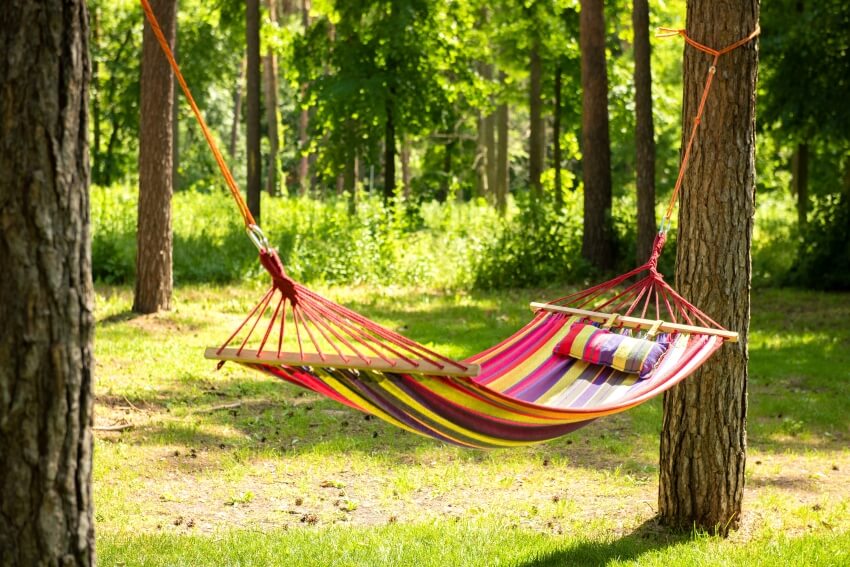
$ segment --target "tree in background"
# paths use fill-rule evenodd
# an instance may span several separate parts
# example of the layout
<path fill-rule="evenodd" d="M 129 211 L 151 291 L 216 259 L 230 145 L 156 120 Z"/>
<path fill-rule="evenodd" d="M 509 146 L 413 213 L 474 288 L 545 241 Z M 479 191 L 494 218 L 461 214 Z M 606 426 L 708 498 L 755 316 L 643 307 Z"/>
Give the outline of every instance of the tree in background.
<path fill-rule="evenodd" d="M 260 13 L 259 0 L 247 0 L 246 7 L 246 112 L 247 129 L 246 136 L 246 159 L 247 181 L 246 186 L 248 207 L 256 221 L 260 223 L 261 164 L 262 158 L 261 154 L 260 105 Z"/>
<path fill-rule="evenodd" d="M 612 192 L 608 105 L 608 85 L 605 52 L 604 0 L 581 0 L 580 26 L 582 93 L 582 162 L 584 189 L 584 230 L 582 248 L 582 255 L 595 267 L 604 270 L 612 269 L 614 262 L 614 248 L 613 229 L 611 225 Z"/>
<path fill-rule="evenodd" d="M 272 46 L 268 46 L 263 60 L 264 70 L 263 76 L 267 130 L 269 145 L 266 184 L 266 191 L 272 197 L 278 193 L 279 173 L 280 122 L 278 104 L 278 96 L 279 86 L 277 54 Z M 277 0 L 267 0 L 266 4 L 269 24 L 272 28 L 277 28 Z"/>
<path fill-rule="evenodd" d="M 172 238 L 171 212 L 173 153 L 173 119 L 174 85 L 171 69 L 149 24 L 145 22 L 142 54 L 139 147 L 139 190 L 137 232 L 136 278 L 133 310 L 140 313 L 151 313 L 170 308 L 172 295 Z M 173 47 L 176 31 L 176 0 L 152 0 L 151 4 L 166 39 Z"/>
<path fill-rule="evenodd" d="M 5 328 L 0 341 L 0 486 L 0 562 L 6 565 L 93 565 L 95 544 L 91 486 L 92 450 L 93 369 L 92 344 L 94 323 L 89 214 L 88 98 L 89 92 L 88 16 L 84 1 L 72 0 L 41 2 L 36 10 L 28 0 L 8 0 L 0 10 L 0 43 L 5 49 L 0 66 L 4 94 L 0 98 L 0 198 L 3 221 L 0 225 L 0 320 Z"/>
<path fill-rule="evenodd" d="M 724 535 L 739 526 L 744 484 L 746 445 L 748 330 L 750 310 L 751 249 L 755 191 L 755 89 L 759 54 L 754 42 L 721 57 L 683 185 L 680 204 L 677 253 L 676 286 L 680 292 L 725 327 L 739 332 L 740 342 L 724 346 L 691 377 L 665 394 L 660 456 L 659 512 L 663 523 L 686 530 L 697 528 Z M 687 0 L 687 27 L 690 37 L 703 44 L 721 49 L 751 34 L 759 20 L 759 0 L 739 0 L 722 4 L 709 0 Z M 697 110 L 713 57 L 687 46 L 684 61 L 684 146 Z"/>
<path fill-rule="evenodd" d="M 649 9 L 648 0 L 633 0 L 632 16 L 634 39 L 635 129 L 636 160 L 637 220 L 636 265 L 642 264 L 650 255 L 657 230 L 655 219 L 655 147 L 652 108 L 652 79 L 650 58 L 651 52 L 649 38 Z"/>

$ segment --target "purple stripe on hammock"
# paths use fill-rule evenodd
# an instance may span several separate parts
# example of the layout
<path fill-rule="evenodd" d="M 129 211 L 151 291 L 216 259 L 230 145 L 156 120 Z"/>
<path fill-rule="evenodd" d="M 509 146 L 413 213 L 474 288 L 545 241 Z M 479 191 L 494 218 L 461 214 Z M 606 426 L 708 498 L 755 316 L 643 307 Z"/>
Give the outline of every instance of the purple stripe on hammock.
<path fill-rule="evenodd" d="M 487 436 L 505 440 L 534 442 L 543 441 L 575 430 L 589 422 L 590 419 L 572 423 L 549 425 L 535 424 L 531 425 L 520 422 L 507 422 L 474 411 L 445 399 L 429 389 L 423 384 L 408 376 L 404 376 L 404 383 L 394 382 L 407 393 L 418 400 L 421 404 L 445 419 L 466 429 Z"/>
<path fill-rule="evenodd" d="M 482 384 L 486 384 L 500 377 L 508 367 L 515 365 L 535 352 L 558 331 L 562 328 L 567 318 L 560 316 L 553 316 L 544 320 L 534 329 L 507 349 L 482 364 L 481 373 L 475 381 Z"/>
<path fill-rule="evenodd" d="M 561 381 L 566 373 L 576 364 L 577 360 L 570 357 L 551 356 L 547 361 L 545 366 L 545 370 L 538 373 L 534 380 L 525 383 L 522 389 L 517 391 L 511 395 L 521 400 L 529 402 L 536 402 L 553 387 Z"/>

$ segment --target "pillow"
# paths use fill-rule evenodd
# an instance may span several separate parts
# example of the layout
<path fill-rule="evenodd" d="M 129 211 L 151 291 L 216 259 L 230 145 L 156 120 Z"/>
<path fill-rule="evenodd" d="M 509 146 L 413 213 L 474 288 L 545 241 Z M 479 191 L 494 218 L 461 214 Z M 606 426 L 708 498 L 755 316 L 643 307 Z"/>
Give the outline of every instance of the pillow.
<path fill-rule="evenodd" d="M 609 367 L 625 372 L 639 374 L 640 379 L 648 378 L 669 346 L 665 343 L 625 336 L 586 323 L 573 323 L 566 337 L 554 348 L 554 353 Z"/>

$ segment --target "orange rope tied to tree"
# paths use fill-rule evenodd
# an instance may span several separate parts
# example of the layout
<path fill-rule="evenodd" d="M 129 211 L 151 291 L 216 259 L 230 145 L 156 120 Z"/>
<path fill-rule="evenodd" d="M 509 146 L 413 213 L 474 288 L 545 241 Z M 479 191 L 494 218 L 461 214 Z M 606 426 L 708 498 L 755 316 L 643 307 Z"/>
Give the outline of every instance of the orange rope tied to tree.
<path fill-rule="evenodd" d="M 698 50 L 713 56 L 713 60 L 708 72 L 705 84 L 687 143 L 671 198 L 662 221 L 660 231 L 665 233 L 669 228 L 674 208 L 682 185 L 696 135 L 703 116 L 708 95 L 710 91 L 716 71 L 716 66 L 721 56 L 729 53 L 755 39 L 761 33 L 758 25 L 755 30 L 746 37 L 720 50 L 714 49 L 696 41 L 689 37 L 685 29 L 658 28 L 657 37 L 662 38 L 680 36 L 690 45 Z"/>
<path fill-rule="evenodd" d="M 160 27 L 157 19 L 148 0 L 140 0 L 147 19 L 185 95 L 200 126 L 204 136 L 211 150 L 228 187 L 236 203 L 251 238 L 258 247 L 267 246 L 265 239 L 240 192 L 239 188 L 228 167 L 197 105 L 185 80 L 169 45 Z"/>

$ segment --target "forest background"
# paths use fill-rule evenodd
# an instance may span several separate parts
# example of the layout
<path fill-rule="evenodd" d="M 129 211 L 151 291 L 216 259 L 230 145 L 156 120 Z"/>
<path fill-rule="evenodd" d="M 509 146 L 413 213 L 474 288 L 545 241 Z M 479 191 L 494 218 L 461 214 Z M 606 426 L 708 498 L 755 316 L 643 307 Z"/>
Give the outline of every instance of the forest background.
<path fill-rule="evenodd" d="M 605 2 L 605 39 L 607 84 L 611 176 L 609 203 L 595 219 L 584 218 L 581 69 L 578 0 L 535 2 L 328 0 L 269 0 L 263 3 L 260 29 L 262 62 L 261 97 L 246 92 L 246 3 L 235 0 L 180 0 L 176 46 L 178 61 L 241 186 L 261 197 L 261 223 L 293 277 L 310 282 L 414 285 L 437 289 L 491 289 L 584 282 L 607 270 L 628 268 L 645 259 L 637 212 L 639 167 L 635 129 L 635 66 L 631 1 Z M 837 0 L 814 2 L 770 0 L 763 4 L 757 108 L 757 206 L 753 256 L 755 286 L 800 286 L 821 289 L 850 290 L 850 108 L 846 104 L 850 78 L 850 5 Z M 135 277 L 142 18 L 136 0 L 91 1 L 93 70 L 90 108 L 94 279 L 107 283 L 131 283 Z M 176 88 L 173 121 L 174 283 L 235 281 L 261 274 L 212 157 L 180 91 Z M 652 109 L 656 222 L 676 180 L 681 136 L 682 42 L 651 37 Z M 260 100 L 261 183 L 247 183 L 245 120 L 251 100 Z M 650 26 L 684 27 L 684 1 L 651 2 Z M 582 235 L 590 222 L 601 223 L 612 244 L 603 259 L 583 254 Z M 676 242 L 666 248 L 662 266 L 672 274 Z"/>

